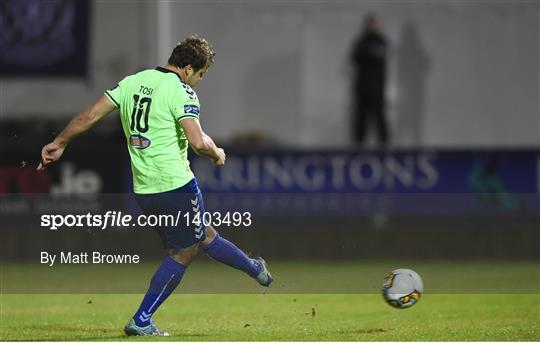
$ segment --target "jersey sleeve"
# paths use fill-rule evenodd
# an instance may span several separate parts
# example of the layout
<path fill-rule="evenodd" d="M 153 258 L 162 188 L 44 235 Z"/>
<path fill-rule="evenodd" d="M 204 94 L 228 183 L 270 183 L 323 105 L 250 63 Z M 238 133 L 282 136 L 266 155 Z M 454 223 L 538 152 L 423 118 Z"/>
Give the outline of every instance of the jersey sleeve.
<path fill-rule="evenodd" d="M 176 86 L 172 93 L 171 102 L 171 110 L 176 121 L 181 120 L 187 118 L 192 118 L 199 119 L 200 111 L 200 104 L 196 94 L 187 84 L 181 82 L 181 85 L 176 84 Z"/>
<path fill-rule="evenodd" d="M 118 84 L 111 88 L 105 91 L 104 93 L 115 105 L 118 109 L 120 107 L 121 97 L 121 87 L 122 81 L 118 83 Z"/>

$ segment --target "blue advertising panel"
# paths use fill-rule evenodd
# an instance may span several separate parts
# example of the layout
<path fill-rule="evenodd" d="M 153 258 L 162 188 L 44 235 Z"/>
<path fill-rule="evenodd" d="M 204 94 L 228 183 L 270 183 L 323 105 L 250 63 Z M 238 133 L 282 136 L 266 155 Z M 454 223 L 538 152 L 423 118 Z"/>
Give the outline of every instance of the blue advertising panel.
<path fill-rule="evenodd" d="M 324 192 L 333 193 L 337 192 L 408 193 L 538 193 L 538 182 L 539 152 L 531 149 L 521 151 L 405 151 L 371 152 L 338 151 L 328 152 L 277 152 L 273 151 L 243 152 L 228 151 L 226 168 L 215 168 L 205 160 L 197 158 L 192 161 L 192 166 L 201 186 L 205 191 L 216 192 L 278 192 L 295 193 Z"/>
<path fill-rule="evenodd" d="M 226 167 L 216 168 L 204 159 L 193 159 L 192 166 L 211 208 L 220 209 L 248 210 L 259 213 L 286 215 L 307 213 L 334 214 L 360 214 L 389 213 L 407 215 L 441 214 L 512 215 L 518 212 L 524 215 L 540 215 L 539 181 L 540 153 L 534 150 L 506 151 L 444 151 L 425 150 L 421 151 L 349 151 L 303 152 L 277 151 L 237 152 L 228 150 Z"/>

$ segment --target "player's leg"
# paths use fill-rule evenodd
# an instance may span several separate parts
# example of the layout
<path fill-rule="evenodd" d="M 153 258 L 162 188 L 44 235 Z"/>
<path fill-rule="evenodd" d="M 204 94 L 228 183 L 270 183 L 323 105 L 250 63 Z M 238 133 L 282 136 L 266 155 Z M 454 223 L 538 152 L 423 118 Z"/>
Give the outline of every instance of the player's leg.
<path fill-rule="evenodd" d="M 262 268 L 257 261 L 248 257 L 244 252 L 231 242 L 220 236 L 215 229 L 210 226 L 206 227 L 206 239 L 200 243 L 202 243 L 202 247 L 206 254 L 218 261 L 245 272 L 252 277 L 256 276 L 261 272 Z"/>
<path fill-rule="evenodd" d="M 218 261 L 237 269 L 245 272 L 250 276 L 254 278 L 262 285 L 268 287 L 273 280 L 271 275 L 267 269 L 265 261 L 261 258 L 249 258 L 244 252 L 231 242 L 220 236 L 214 228 L 210 226 L 205 228 L 206 238 L 201 242 L 203 249 L 207 255 Z"/>
<path fill-rule="evenodd" d="M 171 223 L 162 227 L 154 228 L 161 238 L 163 246 L 168 251 L 168 255 L 157 269 L 152 278 L 148 289 L 137 311 L 125 328 L 125 332 L 129 335 L 166 335 L 156 329 L 152 321 L 152 316 L 159 307 L 178 286 L 186 269 L 196 254 L 199 242 L 205 238 L 203 233 L 194 225 L 178 227 Z M 195 191 L 197 182 L 193 181 L 182 187 L 172 191 L 150 195 L 137 195 L 136 199 L 145 214 L 164 215 L 175 215 L 179 212 L 196 211 L 192 204 L 193 199 L 197 196 Z"/>
<path fill-rule="evenodd" d="M 385 110 L 384 97 L 382 94 L 379 96 L 374 96 L 373 101 L 373 111 L 374 119 L 376 123 L 377 132 L 379 141 L 380 144 L 384 145 L 388 143 L 389 138 L 388 131 L 388 127 L 385 115 Z"/>
<path fill-rule="evenodd" d="M 152 321 L 152 315 L 157 311 L 160 306 L 178 286 L 186 269 L 197 253 L 198 247 L 198 243 L 191 246 L 179 250 L 169 249 L 169 254 L 158 268 L 151 279 L 149 287 L 137 311 L 133 317 L 132 322 L 136 325 L 130 327 L 129 322 L 126 328 L 126 334 L 142 335 L 137 331 L 146 327 L 149 335 L 154 329 Z"/>
<path fill-rule="evenodd" d="M 354 123 L 354 138 L 356 142 L 361 145 L 365 143 L 368 121 L 369 111 L 368 107 L 368 103 L 365 95 L 357 94 L 357 98 L 355 100 Z"/>

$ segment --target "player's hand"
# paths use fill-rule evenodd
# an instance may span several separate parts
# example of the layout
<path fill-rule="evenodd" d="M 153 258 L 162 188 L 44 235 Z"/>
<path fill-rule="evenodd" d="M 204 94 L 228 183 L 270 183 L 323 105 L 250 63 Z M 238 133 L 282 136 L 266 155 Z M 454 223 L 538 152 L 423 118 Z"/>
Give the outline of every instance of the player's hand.
<path fill-rule="evenodd" d="M 43 147 L 41 154 L 41 161 L 37 168 L 38 171 L 45 170 L 46 166 L 58 160 L 62 155 L 65 149 L 65 147 L 55 142 L 52 142 Z"/>
<path fill-rule="evenodd" d="M 217 155 L 213 160 L 214 165 L 219 166 L 225 165 L 226 155 L 223 149 L 221 148 L 217 148 Z"/>

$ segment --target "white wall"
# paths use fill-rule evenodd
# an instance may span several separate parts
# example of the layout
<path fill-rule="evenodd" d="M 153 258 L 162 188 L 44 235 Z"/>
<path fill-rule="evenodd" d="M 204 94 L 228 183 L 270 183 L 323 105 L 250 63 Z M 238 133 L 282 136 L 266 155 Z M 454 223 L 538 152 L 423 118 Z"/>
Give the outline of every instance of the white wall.
<path fill-rule="evenodd" d="M 339 71 L 339 65 L 325 70 L 331 59 L 329 51 L 338 56 L 346 56 L 350 43 L 357 32 L 358 20 L 366 10 L 373 10 L 381 16 L 392 46 L 391 53 L 388 98 L 394 134 L 400 145 L 426 144 L 447 146 L 540 145 L 539 102 L 539 60 L 538 3 L 479 3 L 453 2 L 446 5 L 425 3 L 375 4 L 342 5 L 339 9 L 321 6 L 306 19 L 307 30 L 303 42 L 309 56 L 304 71 L 307 112 L 317 119 L 306 142 L 313 142 L 325 132 L 325 121 L 335 130 L 343 132 L 348 94 L 347 78 Z M 321 85 L 326 81 L 326 88 L 334 89 L 336 94 L 329 101 L 320 99 Z M 325 118 L 332 112 L 336 113 L 338 123 L 329 123 Z M 343 144 L 347 140 L 343 138 L 334 142 Z"/>
<path fill-rule="evenodd" d="M 178 19 L 171 29 L 180 36 L 195 32 L 205 36 L 215 43 L 218 53 L 216 64 L 199 92 L 204 102 L 205 123 L 215 135 L 226 138 L 245 128 L 262 128 L 283 142 L 308 146 L 340 146 L 349 144 L 349 68 L 347 60 L 351 44 L 359 32 L 363 16 L 371 10 L 380 16 L 391 44 L 390 71 L 388 86 L 389 115 L 397 145 L 466 146 L 540 146 L 539 102 L 539 57 L 538 2 L 449 3 L 407 2 L 308 3 L 304 5 L 279 2 L 259 1 L 255 3 L 198 4 L 174 3 L 173 12 Z"/>
<path fill-rule="evenodd" d="M 369 10 L 378 13 L 391 44 L 388 87 L 389 116 L 397 146 L 425 145 L 434 146 L 540 146 L 539 81 L 539 17 L 538 2 L 385 2 L 299 2 L 261 1 L 248 2 L 167 2 L 171 28 L 158 36 L 157 9 L 153 3 L 133 2 L 96 2 L 93 18 L 94 30 L 91 81 L 3 81 L 3 113 L 18 116 L 35 113 L 53 116 L 70 114 L 93 99 L 124 75 L 140 68 L 166 62 L 157 60 L 157 56 L 167 56 L 169 52 L 156 53 L 157 46 L 171 46 L 191 32 L 207 37 L 214 45 L 217 52 L 216 63 L 197 89 L 202 105 L 203 126 L 217 138 L 228 139 L 238 133 L 260 128 L 285 144 L 307 146 L 344 146 L 349 144 L 349 67 L 347 57 L 352 43 L 359 33 L 363 17 Z M 37 93 L 36 101 L 28 102 L 28 93 Z"/>

